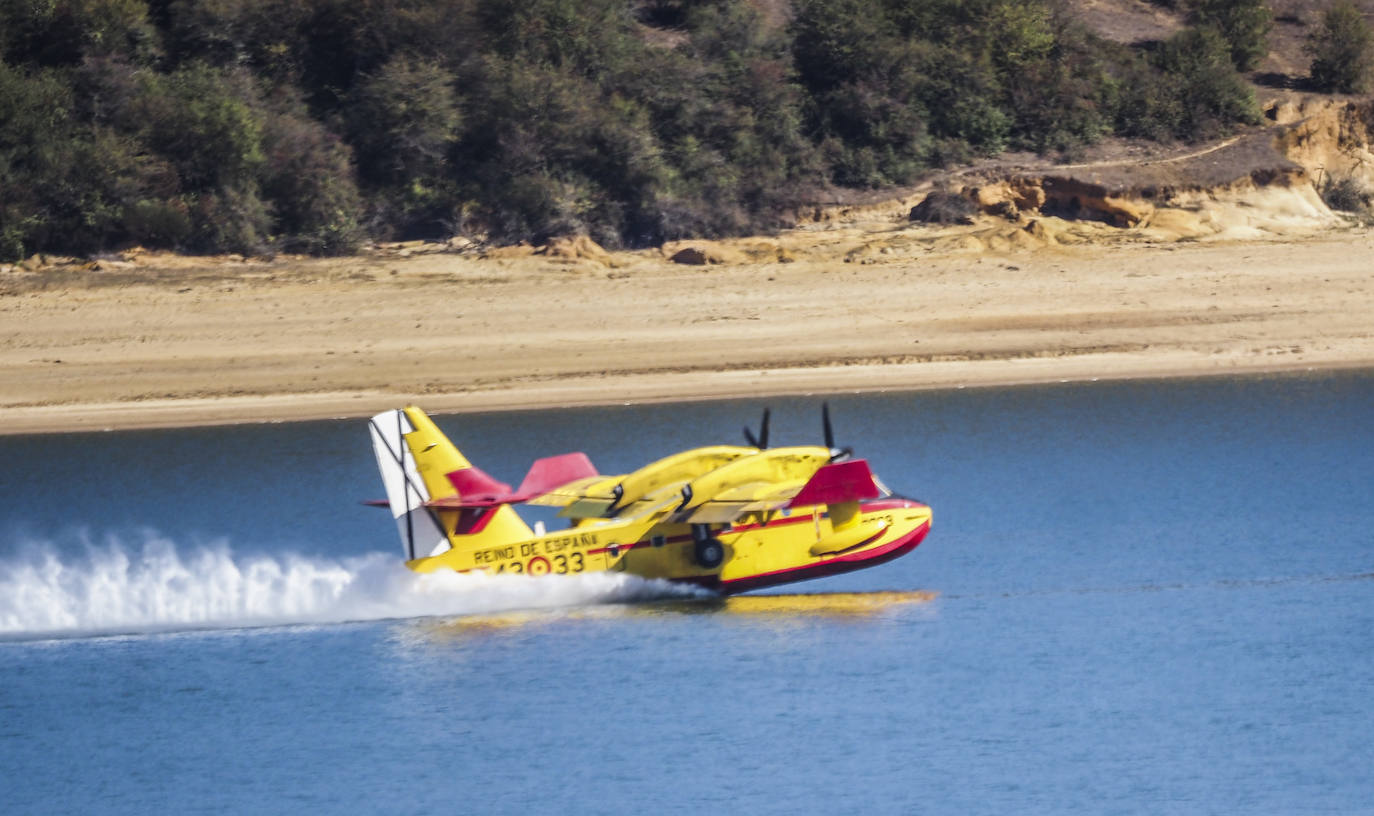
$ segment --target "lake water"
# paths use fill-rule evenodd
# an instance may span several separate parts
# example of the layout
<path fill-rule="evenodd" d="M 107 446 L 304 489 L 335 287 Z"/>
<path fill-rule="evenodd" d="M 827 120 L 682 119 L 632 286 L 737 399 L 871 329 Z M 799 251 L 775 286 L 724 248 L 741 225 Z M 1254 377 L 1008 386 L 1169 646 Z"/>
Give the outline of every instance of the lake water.
<path fill-rule="evenodd" d="M 606 575 L 534 579 L 408 574 L 388 514 L 357 503 L 382 495 L 362 421 L 0 439 L 0 807 L 8 813 L 869 813 L 1374 813 L 1374 374 L 1057 386 L 831 398 L 840 444 L 853 446 L 892 488 L 935 507 L 934 531 L 914 553 L 881 567 L 724 601 Z M 439 418 L 469 458 L 500 479 L 516 482 L 534 457 L 581 448 L 605 472 L 620 472 L 689 445 L 737 441 L 764 403 L 723 402 Z M 774 445 L 819 440 L 819 399 L 772 399 Z"/>

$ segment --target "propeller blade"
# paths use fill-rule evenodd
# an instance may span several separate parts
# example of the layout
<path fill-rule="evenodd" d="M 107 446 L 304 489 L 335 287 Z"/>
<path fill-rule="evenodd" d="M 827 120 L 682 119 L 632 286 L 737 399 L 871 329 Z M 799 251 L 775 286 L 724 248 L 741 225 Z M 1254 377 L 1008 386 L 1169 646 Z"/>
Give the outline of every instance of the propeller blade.
<path fill-rule="evenodd" d="M 822 404 L 822 417 L 825 445 L 831 453 L 830 458 L 831 463 L 849 459 L 853 453 L 852 448 L 837 449 L 827 402 Z"/>
<path fill-rule="evenodd" d="M 765 408 L 763 414 L 759 435 L 756 437 L 750 428 L 746 426 L 742 429 L 746 440 L 751 446 L 762 450 L 767 448 L 769 437 L 770 415 L 770 409 Z"/>

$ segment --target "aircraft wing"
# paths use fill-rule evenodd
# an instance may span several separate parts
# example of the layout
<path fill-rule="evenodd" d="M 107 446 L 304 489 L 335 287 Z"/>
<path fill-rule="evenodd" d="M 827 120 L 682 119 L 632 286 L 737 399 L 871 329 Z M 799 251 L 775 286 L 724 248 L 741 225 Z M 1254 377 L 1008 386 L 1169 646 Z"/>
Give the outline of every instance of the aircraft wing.
<path fill-rule="evenodd" d="M 614 498 L 609 492 L 600 497 L 594 489 L 598 484 L 606 481 L 608 477 L 600 476 L 590 476 L 568 482 L 529 500 L 530 504 L 549 506 L 563 506 L 577 499 L 592 496 L 609 499 Z"/>
<path fill-rule="evenodd" d="M 691 523 L 701 523 L 710 524 L 729 523 L 746 514 L 781 509 L 790 505 L 794 496 L 803 489 L 805 482 L 800 480 L 781 482 L 756 482 L 739 486 L 720 493 L 693 509 L 684 521 Z"/>
<path fill-rule="evenodd" d="M 611 489 L 620 482 L 621 476 L 604 476 L 596 475 L 574 480 L 552 489 L 528 500 L 529 504 L 562 508 L 559 515 L 564 517 L 587 518 L 603 516 L 608 509 L 615 504 L 617 497 Z"/>
<path fill-rule="evenodd" d="M 794 507 L 851 502 L 880 497 L 881 492 L 866 461 L 858 459 L 824 465 L 806 480 L 754 482 L 723 491 L 699 505 L 683 521 L 690 523 L 729 523 L 746 514 Z"/>

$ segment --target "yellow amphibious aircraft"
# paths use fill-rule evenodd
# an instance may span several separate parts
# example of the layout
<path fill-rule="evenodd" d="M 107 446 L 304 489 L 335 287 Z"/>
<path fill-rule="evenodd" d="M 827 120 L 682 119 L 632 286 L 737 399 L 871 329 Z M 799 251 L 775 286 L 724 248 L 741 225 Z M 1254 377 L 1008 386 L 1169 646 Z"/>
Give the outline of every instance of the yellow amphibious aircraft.
<path fill-rule="evenodd" d="M 768 447 L 768 414 L 765 410 L 758 438 L 746 427 L 747 446 L 710 446 L 673 454 L 625 475 L 600 476 L 584 453 L 572 453 L 537 460 L 515 491 L 471 465 L 422 410 L 414 406 L 382 413 L 370 420 L 371 436 L 388 497 L 378 504 L 392 508 L 410 568 L 423 573 L 443 569 L 536 575 L 608 570 L 695 584 L 727 594 L 855 570 L 889 561 L 915 548 L 930 530 L 933 512 L 926 505 L 891 494 L 873 475 L 865 461 L 835 447 L 828 409 L 823 409 L 824 446 Z M 520 503 L 558 507 L 571 526 L 555 533 L 529 527 L 510 505 Z"/>

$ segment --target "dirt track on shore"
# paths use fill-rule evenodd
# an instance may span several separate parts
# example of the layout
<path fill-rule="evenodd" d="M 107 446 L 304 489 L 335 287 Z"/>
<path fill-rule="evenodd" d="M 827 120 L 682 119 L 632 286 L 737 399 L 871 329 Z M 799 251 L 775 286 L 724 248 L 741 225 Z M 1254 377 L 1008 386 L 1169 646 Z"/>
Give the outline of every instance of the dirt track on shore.
<path fill-rule="evenodd" d="M 952 387 L 1102 378 L 1199 375 L 1289 369 L 1374 366 L 1374 233 L 1339 229 L 1289 241 L 1091 243 L 973 252 L 942 238 L 911 245 L 895 240 L 911 230 L 895 225 L 859 233 L 834 230 L 722 247 L 736 262 L 701 266 L 675 265 L 656 253 L 618 253 L 598 259 L 545 257 L 516 251 L 487 258 L 404 250 L 347 260 L 211 261 L 160 256 L 6 276 L 0 283 L 0 430 L 15 433 L 360 416 L 412 400 L 439 412 L 824 392 Z"/>

